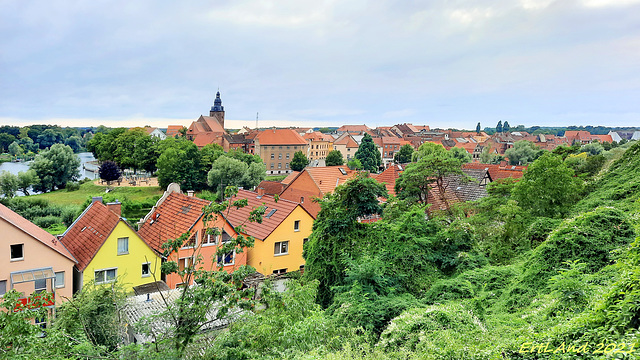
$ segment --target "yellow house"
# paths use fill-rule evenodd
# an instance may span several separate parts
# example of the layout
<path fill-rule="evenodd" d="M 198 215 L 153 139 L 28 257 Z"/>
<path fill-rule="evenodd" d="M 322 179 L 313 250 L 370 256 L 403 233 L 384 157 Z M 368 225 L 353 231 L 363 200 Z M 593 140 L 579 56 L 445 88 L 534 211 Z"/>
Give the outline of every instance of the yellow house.
<path fill-rule="evenodd" d="M 281 274 L 292 271 L 303 270 L 305 262 L 302 256 L 303 246 L 311 234 L 313 222 L 313 218 L 299 203 L 283 199 L 276 200 L 273 196 L 240 189 L 236 200 L 247 199 L 249 205 L 240 209 L 232 208 L 226 216 L 228 222 L 235 227 L 242 225 L 244 229 L 244 234 L 255 237 L 254 247 L 247 249 L 247 265 L 251 266 L 264 275 L 273 274 Z M 264 205 L 266 209 L 261 223 L 247 221 L 250 211 Z"/>
<path fill-rule="evenodd" d="M 133 287 L 153 282 L 160 279 L 161 258 L 137 234 L 120 215 L 120 202 L 111 203 L 104 205 L 98 196 L 67 230 L 60 240 L 78 261 L 74 273 L 74 292 L 81 290 L 83 285 L 93 281 L 97 284 L 104 284 L 112 282 L 117 278 L 130 292 Z"/>

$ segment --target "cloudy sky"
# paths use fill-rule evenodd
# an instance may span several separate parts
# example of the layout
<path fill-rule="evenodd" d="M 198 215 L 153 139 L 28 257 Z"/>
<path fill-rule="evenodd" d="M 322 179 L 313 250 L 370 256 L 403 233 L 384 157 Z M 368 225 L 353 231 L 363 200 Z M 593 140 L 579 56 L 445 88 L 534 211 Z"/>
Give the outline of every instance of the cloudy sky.
<path fill-rule="evenodd" d="M 221 91 L 228 127 L 254 126 L 257 112 L 260 126 L 334 126 L 364 123 L 372 127 L 403 123 L 426 124 L 435 127 L 475 128 L 477 122 L 493 127 L 500 119 L 514 125 L 585 125 L 640 126 L 640 0 L 460 0 L 438 1 L 388 0 L 308 1 L 304 0 L 130 1 L 24 1 L 0 0 L 0 124 L 22 125 L 44 123 L 74 126 L 126 126 L 188 124 L 202 114 L 208 114 L 217 90 Z"/>

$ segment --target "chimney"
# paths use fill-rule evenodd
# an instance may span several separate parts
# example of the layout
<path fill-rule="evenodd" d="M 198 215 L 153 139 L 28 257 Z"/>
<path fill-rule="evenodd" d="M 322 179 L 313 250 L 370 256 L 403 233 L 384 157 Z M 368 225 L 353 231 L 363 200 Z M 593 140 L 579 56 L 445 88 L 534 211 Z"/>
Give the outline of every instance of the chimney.
<path fill-rule="evenodd" d="M 189 197 L 193 197 L 194 195 L 194 190 L 187 190 L 187 194 Z"/>
<path fill-rule="evenodd" d="M 97 202 L 95 201 L 102 202 L 103 198 L 100 196 L 96 196 L 98 197 L 92 197 L 92 203 Z"/>
<path fill-rule="evenodd" d="M 106 205 L 109 210 L 115 213 L 119 216 L 121 216 L 121 203 L 116 198 L 116 201 L 111 203 L 107 203 Z"/>
<path fill-rule="evenodd" d="M 263 196 L 265 192 L 265 191 L 264 187 L 259 187 L 258 186 L 257 191 L 258 196 Z"/>

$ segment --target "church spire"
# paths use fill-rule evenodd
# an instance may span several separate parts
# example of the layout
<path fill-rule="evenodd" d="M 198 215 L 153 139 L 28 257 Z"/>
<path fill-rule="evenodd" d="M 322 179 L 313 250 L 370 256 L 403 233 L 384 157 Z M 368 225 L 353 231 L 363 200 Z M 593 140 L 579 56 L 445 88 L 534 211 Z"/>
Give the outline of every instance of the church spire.
<path fill-rule="evenodd" d="M 214 106 L 212 106 L 210 112 L 224 112 L 224 107 L 222 106 L 222 102 L 220 97 L 220 93 L 219 90 L 216 94 L 216 97 L 214 101 Z"/>

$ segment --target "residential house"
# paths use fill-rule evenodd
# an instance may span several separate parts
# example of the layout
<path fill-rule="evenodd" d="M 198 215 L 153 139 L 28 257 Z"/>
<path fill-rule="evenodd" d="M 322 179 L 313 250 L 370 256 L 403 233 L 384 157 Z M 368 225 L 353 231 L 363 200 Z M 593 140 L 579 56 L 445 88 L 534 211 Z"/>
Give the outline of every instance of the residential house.
<path fill-rule="evenodd" d="M 254 237 L 255 241 L 252 248 L 247 249 L 247 264 L 253 267 L 260 273 L 264 275 L 275 274 L 280 274 L 303 269 L 305 262 L 302 254 L 304 245 L 311 233 L 314 218 L 302 207 L 300 203 L 281 198 L 277 201 L 274 196 L 240 189 L 237 195 L 237 200 L 246 199 L 249 205 L 239 209 L 233 208 L 224 217 L 235 227 L 242 225 L 245 234 Z M 247 221 L 252 210 L 261 206 L 266 207 L 261 223 Z"/>
<path fill-rule="evenodd" d="M 337 186 L 342 184 L 355 175 L 356 171 L 351 170 L 346 166 L 329 166 L 325 167 L 306 168 L 293 179 L 284 179 L 290 182 L 280 195 L 280 199 L 286 199 L 298 203 L 315 218 L 320 210 L 320 205 L 312 200 L 317 197 L 321 198 L 326 194 L 332 192 Z"/>
<path fill-rule="evenodd" d="M 296 151 L 301 151 L 307 155 L 308 142 L 295 131 L 291 129 L 278 129 L 274 128 L 260 131 L 254 139 L 255 147 L 255 153 L 259 155 L 265 164 L 267 174 L 287 174 L 291 172 L 290 163 Z"/>
<path fill-rule="evenodd" d="M 396 137 L 378 137 L 373 139 L 374 143 L 376 144 L 381 155 L 382 164 L 385 168 L 392 164 L 394 160 L 394 156 L 400 149 L 402 145 L 409 143 L 400 138 Z"/>
<path fill-rule="evenodd" d="M 142 129 L 144 129 L 146 133 L 152 137 L 155 137 L 159 139 L 159 140 L 163 140 L 167 138 L 166 134 L 162 132 L 159 128 L 155 127 L 152 127 L 146 126 Z"/>
<path fill-rule="evenodd" d="M 353 136 L 346 132 L 334 140 L 333 145 L 334 149 L 340 151 L 346 163 L 354 158 L 357 151 L 359 147 L 359 145 L 353 137 Z"/>
<path fill-rule="evenodd" d="M 322 166 L 324 166 L 324 161 L 328 153 L 333 150 L 333 146 L 334 138 L 330 135 L 325 134 L 315 131 L 317 132 L 306 133 L 303 137 L 309 144 L 306 155 L 312 165 L 322 160 Z"/>
<path fill-rule="evenodd" d="M 489 173 L 491 180 L 494 181 L 499 179 L 510 178 L 518 179 L 522 177 L 524 170 L 526 170 L 527 166 L 521 166 L 497 164 L 469 163 L 467 163 L 462 166 L 464 170 L 478 169 L 485 170 Z"/>
<path fill-rule="evenodd" d="M 274 195 L 278 194 L 278 195 L 284 190 L 285 186 L 282 182 L 274 181 L 263 180 L 259 184 L 256 189 L 256 191 L 260 192 L 264 192 L 266 194 L 270 195 Z M 300 173 L 298 172 L 292 172 L 292 174 L 295 173 Z M 287 176 L 287 177 L 291 176 L 291 174 Z"/>
<path fill-rule="evenodd" d="M 619 142 L 623 139 L 628 140 L 640 140 L 640 130 L 633 130 L 631 131 L 611 131 L 607 134 L 613 139 L 610 141 L 614 141 Z"/>
<path fill-rule="evenodd" d="M 218 260 L 216 253 L 218 248 L 224 243 L 237 236 L 232 226 L 221 216 L 217 216 L 208 223 L 204 222 L 204 208 L 212 202 L 192 196 L 192 191 L 187 196 L 181 192 L 178 184 L 173 183 L 169 185 L 166 191 L 151 210 L 138 224 L 139 228 L 138 234 L 150 247 L 159 252 L 163 252 L 162 245 L 169 240 L 178 238 L 185 233 L 189 233 L 189 236 L 178 252 L 170 255 L 165 261 L 176 261 L 181 269 L 193 264 L 197 257 L 201 257 L 201 267 L 208 270 L 218 269 L 218 265 L 222 265 L 223 269 L 230 272 L 242 265 L 246 264 L 246 253 L 231 253 Z M 185 284 L 185 280 L 177 274 L 169 274 L 164 279 L 167 285 L 172 289 Z M 219 236 L 207 234 L 206 229 L 218 228 Z"/>
<path fill-rule="evenodd" d="M 83 285 L 93 281 L 97 284 L 112 283 L 117 278 L 130 291 L 136 286 L 155 281 L 153 274 L 159 279 L 160 273 L 161 257 L 139 237 L 135 230 L 120 216 L 121 206 L 119 202 L 103 204 L 101 197 L 95 197 L 92 202 L 65 232 L 60 239 L 62 243 L 71 253 L 77 261 L 74 272 L 73 283 L 74 292 L 82 289 Z"/>
<path fill-rule="evenodd" d="M 346 132 L 352 135 L 364 135 L 365 133 L 369 133 L 370 135 L 375 136 L 375 134 L 372 130 L 372 129 L 367 126 L 363 124 L 364 125 L 344 125 L 337 129 L 336 132 L 340 134 Z"/>
<path fill-rule="evenodd" d="M 56 305 L 72 297 L 72 284 L 73 268 L 77 261 L 64 245 L 53 236 L 0 203 L 0 231 L 3 235 L 0 241 L 4 258 L 0 263 L 0 297 L 12 289 L 22 293 L 26 305 L 26 298 L 32 294 L 45 290 L 53 293 Z"/>
<path fill-rule="evenodd" d="M 180 132 L 184 126 L 180 125 L 169 125 L 166 131 L 166 137 L 170 137 L 172 138 L 180 135 Z"/>

